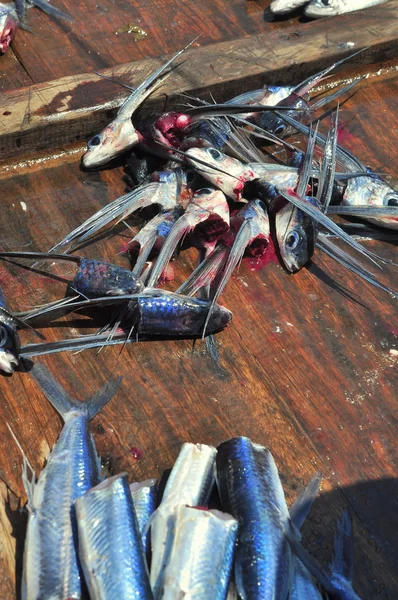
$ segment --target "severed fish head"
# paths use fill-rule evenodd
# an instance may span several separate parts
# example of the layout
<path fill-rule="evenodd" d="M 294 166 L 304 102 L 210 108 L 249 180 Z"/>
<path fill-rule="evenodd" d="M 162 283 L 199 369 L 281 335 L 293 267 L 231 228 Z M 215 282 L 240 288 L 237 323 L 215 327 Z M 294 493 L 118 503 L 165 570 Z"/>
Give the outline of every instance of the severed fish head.
<path fill-rule="evenodd" d="M 390 185 L 374 174 L 372 177 L 368 176 L 353 178 L 348 180 L 342 201 L 342 205 L 353 207 L 359 206 L 363 208 L 363 214 L 362 218 L 377 225 L 391 229 L 398 229 L 398 220 L 395 215 L 389 216 L 377 216 L 370 209 L 367 215 L 365 206 L 371 209 L 377 207 L 398 207 L 398 191 L 394 190 Z"/>
<path fill-rule="evenodd" d="M 3 322 L 0 322 L 0 371 L 9 374 L 13 373 L 19 362 L 19 340 L 14 327 Z"/>
<path fill-rule="evenodd" d="M 187 151 L 188 160 L 195 169 L 199 173 L 210 182 L 224 192 L 225 195 L 237 201 L 241 199 L 243 189 L 246 182 L 257 178 L 257 175 L 250 166 L 228 155 L 213 147 L 206 148 L 192 148 Z"/>
<path fill-rule="evenodd" d="M 296 207 L 289 203 L 276 213 L 275 220 L 275 227 L 277 240 L 281 257 L 285 267 L 289 272 L 293 273 L 297 272 L 308 263 L 314 252 L 318 229 L 313 219 Z"/>
<path fill-rule="evenodd" d="M 117 118 L 99 133 L 92 137 L 88 142 L 86 151 L 82 158 L 83 166 L 89 169 L 100 167 L 106 164 L 116 157 L 139 143 L 140 139 L 138 133 L 135 129 L 130 118 L 126 119 L 121 119 Z"/>
<path fill-rule="evenodd" d="M 272 0 L 270 6 L 270 10 L 273 14 L 282 15 L 287 14 L 295 10 L 308 2 L 308 0 Z"/>
<path fill-rule="evenodd" d="M 17 29 L 19 25 L 18 17 L 13 3 L 7 4 L 0 3 L 0 53 L 5 53 L 9 47 L 14 38 Z"/>

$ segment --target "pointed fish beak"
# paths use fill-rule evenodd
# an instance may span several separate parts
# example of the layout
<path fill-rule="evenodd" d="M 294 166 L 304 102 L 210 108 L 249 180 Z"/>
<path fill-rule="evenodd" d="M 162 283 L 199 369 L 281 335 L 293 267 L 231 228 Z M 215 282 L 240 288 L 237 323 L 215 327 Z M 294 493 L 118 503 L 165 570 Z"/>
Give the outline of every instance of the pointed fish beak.
<path fill-rule="evenodd" d="M 15 371 L 15 369 L 19 364 L 19 360 L 10 352 L 6 350 L 2 350 L 0 353 L 0 371 L 3 371 L 4 373 L 11 374 Z"/>

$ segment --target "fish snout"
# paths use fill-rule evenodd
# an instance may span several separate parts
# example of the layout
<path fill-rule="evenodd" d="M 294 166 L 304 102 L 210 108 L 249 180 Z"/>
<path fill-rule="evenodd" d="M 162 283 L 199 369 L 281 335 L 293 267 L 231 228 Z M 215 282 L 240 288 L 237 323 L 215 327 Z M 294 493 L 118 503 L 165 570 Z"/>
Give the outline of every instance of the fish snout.
<path fill-rule="evenodd" d="M 224 328 L 232 319 L 232 312 L 226 308 L 222 306 L 216 304 L 213 308 L 209 320 L 207 327 L 207 332 L 214 332 Z"/>

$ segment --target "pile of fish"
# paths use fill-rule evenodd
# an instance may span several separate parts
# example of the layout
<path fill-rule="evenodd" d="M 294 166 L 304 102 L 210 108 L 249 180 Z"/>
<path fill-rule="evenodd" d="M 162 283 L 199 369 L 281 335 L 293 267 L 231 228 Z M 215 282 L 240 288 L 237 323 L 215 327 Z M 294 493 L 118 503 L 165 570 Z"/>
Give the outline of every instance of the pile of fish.
<path fill-rule="evenodd" d="M 121 379 L 109 383 L 87 402 L 77 402 L 69 396 L 44 366 L 36 363 L 31 372 L 48 399 L 64 420 L 64 427 L 38 479 L 24 455 L 23 478 L 28 499 L 29 516 L 24 550 L 22 600 L 82 599 L 86 585 L 91 600 L 163 599 L 220 600 L 239 598 L 243 600 L 318 600 L 327 597 L 349 600 L 359 599 L 353 589 L 352 536 L 351 520 L 347 512 L 343 513 L 337 529 L 334 559 L 326 572 L 301 544 L 300 531 L 320 487 L 321 477 L 318 472 L 288 510 L 275 461 L 268 450 L 244 437 L 233 438 L 220 444 L 217 449 L 208 445 L 185 443 L 161 493 L 155 479 L 129 484 L 126 472 L 102 480 L 100 461 L 88 428 L 89 422 L 114 395 Z M 221 509 L 209 508 L 209 500 Z M 215 498 L 215 482 L 219 497 Z"/>
<path fill-rule="evenodd" d="M 171 75 L 184 48 L 130 92 L 111 124 L 90 140 L 82 161 L 87 170 L 111 165 L 114 158 L 123 155 L 130 170 L 130 180 L 135 187 L 103 208 L 45 252 L 0 251 L 0 258 L 6 261 L 25 259 L 36 261 L 34 269 L 49 274 L 44 264 L 62 261 L 77 268 L 71 281 L 67 279 L 65 298 L 18 314 L 11 312 L 4 297 L 0 295 L 0 368 L 9 374 L 14 370 L 20 357 L 120 344 L 154 337 L 206 337 L 210 354 L 216 361 L 217 353 L 212 335 L 227 325 L 233 314 L 217 303 L 233 272 L 244 257 L 254 258 L 261 265 L 278 260 L 288 273 L 296 273 L 311 261 L 315 250 L 323 252 L 371 284 L 392 295 L 395 291 L 382 284 L 364 261 L 381 271 L 384 264 L 393 262 L 371 252 L 348 229 L 330 218 L 339 215 L 384 229 L 387 234 L 398 227 L 398 194 L 383 178 L 338 144 L 338 107 L 333 103 L 355 87 L 357 80 L 311 102 L 307 95 L 347 57 L 294 86 L 288 87 L 269 87 L 245 93 L 221 105 L 186 97 L 186 111 L 154 114 L 138 123 L 135 119 L 136 112 L 148 96 Z M 20 349 L 17 329 L 49 325 L 58 316 L 83 310 L 101 324 L 95 333 L 53 343 L 28 344 Z M 125 248 L 131 269 L 70 253 L 88 245 L 105 232 L 110 236 L 138 210 L 145 223 Z M 173 279 L 174 265 L 171 261 L 187 246 L 198 249 L 198 265 L 185 282 L 173 292 L 158 288 L 163 282 Z M 333 109 L 327 136 L 321 135 L 314 113 L 327 105 Z M 292 133 L 302 134 L 304 150 L 284 139 Z M 343 242 L 350 252 L 335 241 Z"/>
<path fill-rule="evenodd" d="M 276 15 L 285 15 L 303 8 L 305 17 L 316 19 L 355 11 L 385 3 L 388 0 L 271 0 L 270 11 Z"/>

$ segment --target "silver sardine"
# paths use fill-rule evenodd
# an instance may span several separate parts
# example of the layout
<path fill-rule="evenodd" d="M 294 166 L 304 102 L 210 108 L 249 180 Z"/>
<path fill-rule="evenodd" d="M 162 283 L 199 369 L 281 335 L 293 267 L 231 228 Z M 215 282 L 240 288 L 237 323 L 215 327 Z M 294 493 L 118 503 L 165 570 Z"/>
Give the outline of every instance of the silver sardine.
<path fill-rule="evenodd" d="M 142 600 L 152 600 L 152 594 L 149 582 L 149 576 L 140 532 L 126 473 L 109 478 L 100 483 L 75 502 L 78 527 L 79 555 L 91 600 L 129 600 L 135 598 Z"/>
<path fill-rule="evenodd" d="M 83 403 L 73 400 L 57 382 L 43 365 L 36 364 L 31 372 L 48 399 L 64 420 L 64 426 L 58 439 L 49 456 L 45 467 L 40 474 L 36 482 L 28 480 L 26 469 L 27 463 L 25 458 L 24 481 L 28 498 L 28 506 L 29 514 L 23 562 L 22 600 L 79 600 L 82 596 L 82 582 L 79 562 L 77 554 L 77 532 L 74 501 L 100 482 L 100 461 L 96 451 L 94 441 L 89 431 L 89 422 L 114 395 L 120 384 L 121 378 L 108 383 L 87 402 Z"/>
<path fill-rule="evenodd" d="M 174 540 L 168 563 L 164 575 L 164 589 L 161 600 L 174 600 L 181 598 L 192 600 L 226 600 L 232 567 L 238 526 L 238 522 L 230 515 L 216 510 L 205 510 L 181 505 L 176 511 Z"/>
<path fill-rule="evenodd" d="M 205 506 L 207 502 L 214 483 L 214 467 L 216 452 L 214 447 L 201 444 L 184 443 L 168 479 L 161 502 L 153 517 L 151 529 L 152 558 L 150 576 L 151 583 L 155 599 L 160 598 L 163 590 L 164 576 L 164 570 L 168 561 L 175 534 L 175 516 L 177 507 L 182 505 L 199 506 Z"/>
<path fill-rule="evenodd" d="M 141 537 L 145 553 L 148 552 L 150 545 L 150 540 L 148 522 L 156 507 L 157 493 L 158 488 L 156 479 L 149 479 L 144 481 L 132 483 L 130 488 Z"/>

